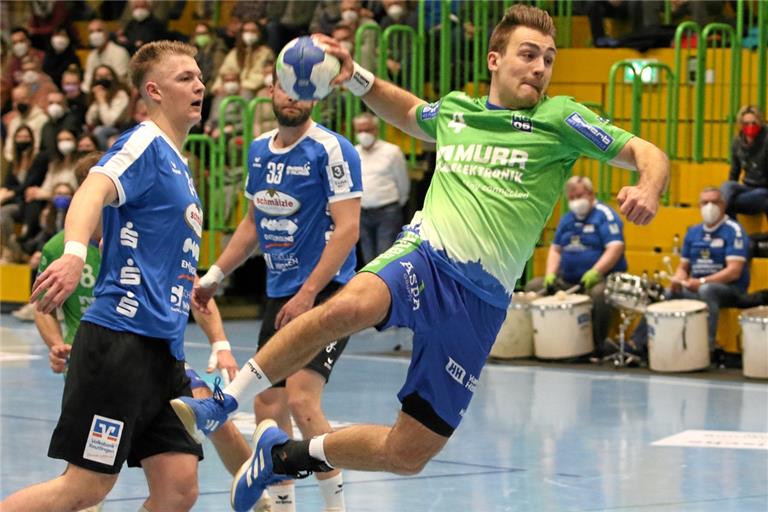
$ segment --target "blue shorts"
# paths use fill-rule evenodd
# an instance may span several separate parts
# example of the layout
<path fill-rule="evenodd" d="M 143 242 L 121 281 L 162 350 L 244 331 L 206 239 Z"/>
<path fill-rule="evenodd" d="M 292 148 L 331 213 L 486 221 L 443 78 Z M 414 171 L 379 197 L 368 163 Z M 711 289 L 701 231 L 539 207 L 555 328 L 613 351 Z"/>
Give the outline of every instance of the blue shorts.
<path fill-rule="evenodd" d="M 506 311 L 489 304 L 437 267 L 427 244 L 411 231 L 405 231 L 391 248 L 368 264 L 360 271 L 375 273 L 388 285 L 392 300 L 388 317 L 376 328 L 380 330 L 396 326 L 409 328 L 414 332 L 412 357 L 405 383 L 398 394 L 404 411 L 438 434 L 450 436 L 465 414 L 497 334 L 505 318 Z"/>

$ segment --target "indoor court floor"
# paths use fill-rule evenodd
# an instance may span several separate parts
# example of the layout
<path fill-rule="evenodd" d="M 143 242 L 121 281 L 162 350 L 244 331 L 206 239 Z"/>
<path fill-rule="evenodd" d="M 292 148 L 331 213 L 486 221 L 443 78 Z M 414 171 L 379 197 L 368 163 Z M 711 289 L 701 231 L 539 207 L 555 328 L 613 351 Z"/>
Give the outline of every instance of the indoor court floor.
<path fill-rule="evenodd" d="M 344 471 L 346 502 L 349 512 L 635 511 L 737 512 L 768 511 L 768 386 L 763 382 L 655 374 L 624 370 L 596 371 L 543 364 L 531 365 L 488 364 L 462 424 L 444 450 L 415 478 L 387 474 Z M 4 497 L 21 487 L 53 477 L 61 472 L 65 463 L 45 457 L 59 411 L 64 378 L 49 371 L 46 350 L 33 325 L 2 314 L 0 330 L 0 496 Z M 390 355 L 395 344 L 408 344 L 407 330 L 380 333 L 370 330 L 354 336 L 335 370 L 325 396 L 325 411 L 335 425 L 364 422 L 392 423 L 399 408 L 396 395 L 407 370 L 408 358 Z M 200 495 L 194 511 L 227 511 L 230 478 L 206 440 L 206 458 L 200 465 Z M 102 511 L 137 511 L 148 493 L 141 470 L 125 468 Z M 251 355 L 260 323 L 253 321 L 229 321 L 226 328 L 240 365 Z M 192 324 L 187 333 L 187 356 L 193 367 L 204 370 L 209 351 L 203 334 Z M 321 499 L 312 478 L 297 483 L 297 511 L 322 511 Z M 238 416 L 238 424 L 246 431 L 254 428 L 247 410 Z"/>

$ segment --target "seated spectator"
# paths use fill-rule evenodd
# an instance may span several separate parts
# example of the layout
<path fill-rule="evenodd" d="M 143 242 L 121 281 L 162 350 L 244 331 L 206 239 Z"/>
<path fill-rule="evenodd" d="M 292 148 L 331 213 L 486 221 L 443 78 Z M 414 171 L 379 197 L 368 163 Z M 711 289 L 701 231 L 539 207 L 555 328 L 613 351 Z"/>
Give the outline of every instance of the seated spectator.
<path fill-rule="evenodd" d="M 50 77 L 54 84 L 60 84 L 64 72 L 72 65 L 81 68 L 82 64 L 75 51 L 75 45 L 72 44 L 70 36 L 65 28 L 57 28 L 53 33 L 44 55 L 42 66 L 42 70 Z"/>
<path fill-rule="evenodd" d="M 276 118 L 271 101 L 272 93 L 271 88 L 273 84 L 274 74 L 274 62 L 268 62 L 264 68 L 264 85 L 256 92 L 256 97 L 269 99 L 270 101 L 260 103 L 254 109 L 254 119 L 253 134 L 254 138 L 264 133 L 272 130 L 278 127 Z"/>
<path fill-rule="evenodd" d="M 608 17 L 618 20 L 624 20 L 632 23 L 631 30 L 633 32 L 644 27 L 651 27 L 660 25 L 660 12 L 663 2 L 655 1 L 636 2 L 623 0 L 598 0 L 586 2 L 585 10 L 588 17 L 594 47 L 617 47 L 619 43 L 618 39 L 619 33 L 616 38 L 606 36 L 604 24 L 604 18 Z"/>
<path fill-rule="evenodd" d="M 65 95 L 69 110 L 77 119 L 78 126 L 83 126 L 85 123 L 85 116 L 89 105 L 87 95 L 81 90 L 81 70 L 71 65 L 62 75 L 61 84 L 61 89 Z"/>
<path fill-rule="evenodd" d="M 247 101 L 251 99 L 253 95 L 250 90 L 243 88 L 240 82 L 240 74 L 237 68 L 231 67 L 223 66 L 219 74 L 222 84 L 213 100 L 209 116 L 204 127 L 204 133 L 208 134 L 215 138 L 219 137 L 220 129 L 229 137 L 241 136 L 244 130 L 243 119 L 244 119 L 242 110 L 239 105 L 233 105 L 228 108 L 224 116 L 225 126 L 219 127 L 219 120 L 221 104 L 228 96 L 241 96 Z"/>
<path fill-rule="evenodd" d="M 405 156 L 399 146 L 379 139 L 379 119 L 368 112 L 355 117 L 353 122 L 357 144 L 355 147 L 360 155 L 363 189 L 359 242 L 363 258 L 363 263 L 367 263 L 392 246 L 404 223 L 403 210 L 409 199 L 410 181 L 407 173 Z"/>
<path fill-rule="evenodd" d="M 58 87 L 53 82 L 50 77 L 43 72 L 41 66 L 41 61 L 35 56 L 29 55 L 22 58 L 22 68 L 23 74 L 22 81 L 28 86 L 30 94 L 30 103 L 46 110 L 48 103 L 48 93 L 58 91 Z"/>
<path fill-rule="evenodd" d="M 35 56 L 42 60 L 43 56 L 42 51 L 32 47 L 31 41 L 27 30 L 21 27 L 15 27 L 11 29 L 11 48 L 12 54 L 7 64 L 3 69 L 3 74 L 9 74 L 12 81 L 12 85 L 16 86 L 22 83 L 22 60 L 25 56 L 30 55 Z"/>
<path fill-rule="evenodd" d="M 725 215 L 725 202 L 719 190 L 713 187 L 706 187 L 700 194 L 699 204 L 703 222 L 690 227 L 686 234 L 679 264 L 673 276 L 669 296 L 675 299 L 693 299 L 705 302 L 708 308 L 708 337 L 710 352 L 722 349 L 716 345 L 717 326 L 720 309 L 739 306 L 749 286 L 748 241 L 741 224 Z M 642 346 L 647 344 L 647 328 L 642 324 L 632 336 Z"/>
<path fill-rule="evenodd" d="M 274 61 L 275 56 L 272 51 L 262 40 L 260 27 L 256 22 L 248 21 L 242 25 L 241 33 L 235 48 L 228 53 L 222 64 L 222 68 L 235 69 L 239 70 L 240 85 L 242 90 L 248 90 L 252 96 L 264 84 L 264 66 L 269 61 Z M 218 94 L 222 93 L 223 81 L 220 72 L 211 89 L 211 93 Z"/>
<path fill-rule="evenodd" d="M 290 40 L 308 34 L 310 22 L 314 14 L 317 2 L 313 0 L 284 0 L 280 2 L 267 2 L 265 18 L 268 20 L 265 27 L 268 44 L 274 53 L 278 53 Z M 247 18 L 251 20 L 260 18 Z"/>
<path fill-rule="evenodd" d="M 357 28 L 355 25 L 342 22 L 334 27 L 331 34 L 332 38 L 338 41 L 354 55 L 356 60 L 360 65 L 369 70 L 377 70 L 377 50 L 376 46 L 378 38 L 374 31 L 368 31 L 364 32 L 360 51 L 358 56 L 355 46 L 355 36 Z"/>
<path fill-rule="evenodd" d="M 81 135 L 77 139 L 76 154 L 76 158 L 80 159 L 79 158 L 90 153 L 97 152 L 98 150 L 98 141 L 92 134 L 86 133 Z"/>
<path fill-rule="evenodd" d="M 95 70 L 91 81 L 92 85 L 91 92 L 91 103 L 86 113 L 86 123 L 98 141 L 100 149 L 106 149 L 107 139 L 112 135 L 119 132 L 119 126 L 126 120 L 130 98 L 123 85 L 119 82 L 115 73 L 108 65 L 100 65 Z"/>
<path fill-rule="evenodd" d="M 0 247 L 2 247 L 2 260 L 6 263 L 15 263 L 21 260 L 21 247 L 15 234 L 15 224 L 22 221 L 26 204 L 25 199 L 26 190 L 31 187 L 40 185 L 44 181 L 45 171 L 45 162 L 35 157 L 33 132 L 29 127 L 22 125 L 9 138 L 14 158 L 5 165 L 5 172 L 0 190 Z"/>
<path fill-rule="evenodd" d="M 81 88 L 84 93 L 91 93 L 91 81 L 96 68 L 102 65 L 108 65 L 114 72 L 114 73 L 122 83 L 128 83 L 128 78 L 130 55 L 126 49 L 110 40 L 104 22 L 99 19 L 94 19 L 88 24 L 89 36 L 89 43 L 93 50 L 89 53 L 83 75 L 84 79 Z"/>
<path fill-rule="evenodd" d="M 232 50 L 236 45 L 241 31 L 242 25 L 241 18 L 234 13 L 235 9 L 240 6 L 246 5 L 246 2 L 238 2 L 233 8 L 233 10 L 226 24 L 222 27 L 217 28 L 215 32 L 218 38 L 224 43 L 228 50 Z"/>
<path fill-rule="evenodd" d="M 29 88 L 26 84 L 14 87 L 11 98 L 13 110 L 5 114 L 2 119 L 3 123 L 7 129 L 7 133 L 11 134 L 15 133 L 20 126 L 24 125 L 32 130 L 33 136 L 34 151 L 36 154 L 39 149 L 40 140 L 43 126 L 49 120 L 43 109 L 31 103 Z M 10 137 L 6 137 L 3 152 L 3 156 L 6 161 L 12 161 L 14 157 L 13 144 L 13 139 Z"/>
<path fill-rule="evenodd" d="M 592 182 L 587 177 L 573 176 L 566 183 L 569 212 L 562 216 L 547 256 L 545 277 L 533 279 L 526 287 L 526 291 L 540 291 L 543 287 L 549 295 L 558 290 L 566 290 L 578 285 L 593 300 L 592 323 L 596 357 L 608 353 L 605 343 L 613 311 L 605 299 L 605 278 L 609 273 L 627 271 L 627 264 L 624 253 L 625 248 L 622 220 L 612 208 L 596 200 Z"/>
<path fill-rule="evenodd" d="M 28 259 L 32 267 L 35 268 L 34 264 L 45 244 L 58 232 L 64 228 L 64 219 L 65 215 L 75 191 L 69 183 L 60 183 L 54 186 L 52 198 L 45 202 L 38 221 L 40 228 L 35 236 L 23 241 L 21 247 L 23 254 L 22 259 Z"/>
<path fill-rule="evenodd" d="M 35 1 L 27 3 L 31 16 L 28 24 L 30 37 L 33 46 L 40 49 L 45 49 L 56 30 L 60 28 L 70 33 L 75 34 L 71 22 L 69 2 L 53 1 Z"/>
<path fill-rule="evenodd" d="M 204 22 L 198 22 L 195 27 L 194 35 L 191 42 L 197 47 L 198 51 L 195 59 L 203 75 L 203 80 L 209 92 L 212 88 L 218 71 L 221 67 L 224 60 L 228 53 L 228 49 L 223 41 L 219 39 L 208 23 Z"/>
<path fill-rule="evenodd" d="M 76 114 L 70 111 L 65 95 L 57 91 L 48 94 L 48 99 L 47 112 L 50 120 L 43 126 L 41 137 L 40 152 L 45 154 L 50 158 L 54 158 L 57 144 L 57 135 L 62 129 L 78 135 L 82 131 L 82 126 Z"/>
<path fill-rule="evenodd" d="M 759 109 L 753 106 L 745 106 L 739 112 L 738 118 L 741 126 L 740 133 L 734 139 L 731 152 L 731 167 L 728 180 L 720 187 L 726 206 L 726 212 L 730 217 L 735 218 L 735 214 L 768 214 L 768 128 Z M 743 171 L 743 176 L 740 183 L 739 178 Z"/>
<path fill-rule="evenodd" d="M 129 0 L 127 8 L 131 14 L 131 19 L 123 26 L 124 28 L 118 33 L 117 42 L 127 49 L 131 56 L 144 44 L 151 41 L 164 39 L 168 39 L 166 24 L 155 17 L 153 13 L 153 4 L 148 0 Z"/>

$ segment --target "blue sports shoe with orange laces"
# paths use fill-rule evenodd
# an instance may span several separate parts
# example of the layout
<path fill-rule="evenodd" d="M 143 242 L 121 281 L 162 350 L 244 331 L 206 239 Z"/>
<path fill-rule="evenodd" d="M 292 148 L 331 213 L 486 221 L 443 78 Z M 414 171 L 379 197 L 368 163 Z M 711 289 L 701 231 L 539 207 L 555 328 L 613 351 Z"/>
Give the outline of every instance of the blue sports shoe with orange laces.
<path fill-rule="evenodd" d="M 213 397 L 202 399 L 195 399 L 191 397 L 180 397 L 170 401 L 172 408 L 183 424 L 189 435 L 198 443 L 202 443 L 204 439 L 227 421 L 229 413 L 234 412 L 238 406 L 236 399 L 230 395 L 223 393 L 220 387 L 221 379 L 217 377 L 214 383 Z"/>

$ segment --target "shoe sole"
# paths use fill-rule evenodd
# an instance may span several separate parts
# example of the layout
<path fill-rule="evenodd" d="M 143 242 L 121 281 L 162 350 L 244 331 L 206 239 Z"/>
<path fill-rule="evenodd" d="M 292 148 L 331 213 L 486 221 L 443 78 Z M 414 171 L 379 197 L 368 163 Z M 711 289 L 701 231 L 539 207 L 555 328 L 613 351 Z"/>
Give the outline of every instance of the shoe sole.
<path fill-rule="evenodd" d="M 196 427 L 196 417 L 192 409 L 179 399 L 174 399 L 169 402 L 175 413 L 182 423 L 188 433 L 198 444 L 202 444 L 205 438 L 205 436 L 203 432 Z"/>
<path fill-rule="evenodd" d="M 243 463 L 235 475 L 230 490 L 230 505 L 233 510 L 235 510 L 235 506 L 234 501 L 237 485 L 243 475 L 250 470 L 250 467 L 256 455 L 256 450 L 258 442 L 264 431 L 271 427 L 277 427 L 277 423 L 273 420 L 269 419 L 263 421 L 258 424 L 252 438 L 253 452 L 249 458 Z"/>

